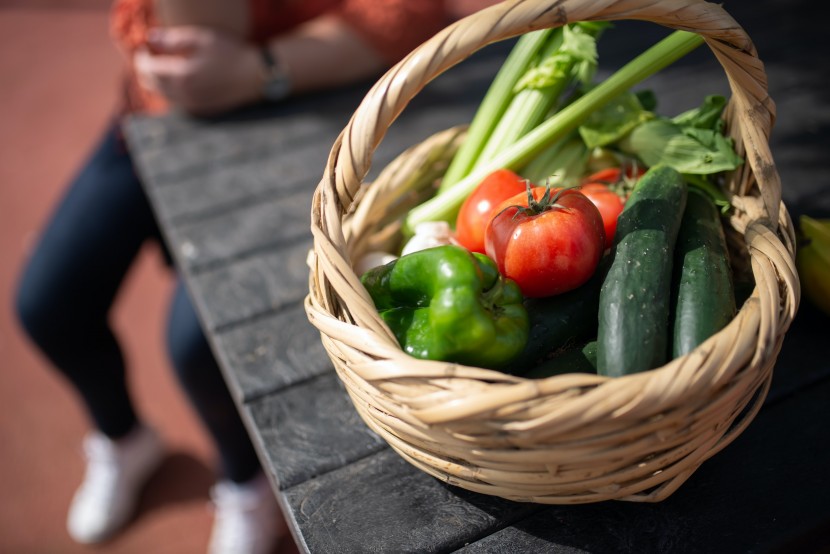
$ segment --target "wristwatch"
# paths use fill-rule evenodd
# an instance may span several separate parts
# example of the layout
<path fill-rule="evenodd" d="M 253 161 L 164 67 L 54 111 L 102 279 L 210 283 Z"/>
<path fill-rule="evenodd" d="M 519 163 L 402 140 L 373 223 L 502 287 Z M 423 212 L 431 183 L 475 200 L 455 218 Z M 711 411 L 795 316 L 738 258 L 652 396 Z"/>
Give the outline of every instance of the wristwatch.
<path fill-rule="evenodd" d="M 291 84 L 289 76 L 284 67 L 280 64 L 267 46 L 260 47 L 260 53 L 264 64 L 265 76 L 262 92 L 264 98 L 269 101 L 279 101 L 284 99 L 291 94 Z"/>

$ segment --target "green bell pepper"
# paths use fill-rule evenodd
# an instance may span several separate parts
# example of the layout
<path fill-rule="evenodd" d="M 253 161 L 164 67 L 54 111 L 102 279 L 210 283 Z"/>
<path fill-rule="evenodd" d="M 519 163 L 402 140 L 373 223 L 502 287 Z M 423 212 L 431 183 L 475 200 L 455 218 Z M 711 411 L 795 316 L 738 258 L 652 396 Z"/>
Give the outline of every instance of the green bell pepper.
<path fill-rule="evenodd" d="M 404 351 L 417 358 L 454 362 L 486 368 L 497 368 L 505 364 L 522 351 L 529 337 L 529 321 L 520 290 L 514 282 L 501 276 L 494 262 L 486 256 L 452 245 L 444 245 L 407 254 L 385 265 L 368 270 L 361 278 L 382 318 L 394 333 Z"/>

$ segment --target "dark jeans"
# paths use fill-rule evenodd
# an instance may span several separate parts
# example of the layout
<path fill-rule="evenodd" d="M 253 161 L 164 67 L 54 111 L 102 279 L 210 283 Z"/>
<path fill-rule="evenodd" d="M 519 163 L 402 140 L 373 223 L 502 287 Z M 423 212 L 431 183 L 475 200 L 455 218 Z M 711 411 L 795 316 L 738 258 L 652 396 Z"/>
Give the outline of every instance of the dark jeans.
<path fill-rule="evenodd" d="M 117 126 L 113 126 L 106 134 L 58 206 L 42 235 L 22 276 L 17 298 L 17 309 L 20 321 L 32 340 L 78 391 L 94 424 L 107 436 L 118 439 L 128 433 L 138 422 L 125 379 L 125 365 L 121 349 L 108 320 L 110 308 L 124 278 L 146 240 L 162 241 L 158 227 Z M 253 476 L 260 466 L 251 442 L 203 333 L 184 286 L 178 282 L 170 309 L 167 333 L 168 350 L 180 382 L 217 446 L 225 476 L 241 483 Z"/>

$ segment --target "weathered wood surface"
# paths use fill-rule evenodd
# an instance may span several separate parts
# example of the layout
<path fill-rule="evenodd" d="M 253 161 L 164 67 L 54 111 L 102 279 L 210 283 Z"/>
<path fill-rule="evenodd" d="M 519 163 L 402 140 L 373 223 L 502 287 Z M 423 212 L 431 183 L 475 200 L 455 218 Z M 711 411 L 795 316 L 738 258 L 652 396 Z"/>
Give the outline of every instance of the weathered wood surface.
<path fill-rule="evenodd" d="M 173 256 L 184 277 L 226 377 L 272 477 L 300 545 L 313 552 L 731 552 L 811 551 L 829 544 L 830 432 L 825 408 L 830 402 L 830 367 L 821 349 L 827 336 L 828 319 L 808 306 L 802 307 L 779 358 L 770 396 L 755 422 L 734 443 L 707 463 L 671 498 L 657 506 L 614 502 L 588 506 L 550 507 L 509 502 L 450 487 L 409 466 L 363 424 L 355 412 L 300 304 L 307 289 L 306 254 L 311 245 L 308 219 L 311 194 L 320 177 L 330 147 L 364 92 L 362 86 L 270 107 L 252 108 L 212 122 L 177 116 L 134 119 L 127 128 L 129 141 Z M 830 218 L 828 183 L 822 177 L 830 135 L 830 96 L 827 92 L 826 40 L 816 18 L 806 17 L 808 2 L 763 1 L 727 8 L 750 31 L 765 63 L 779 114 L 771 143 L 784 185 L 784 198 L 793 216 L 806 212 Z M 509 46 L 496 44 L 430 84 L 395 123 L 376 154 L 375 169 L 408 146 L 436 131 L 468 120 Z M 701 50 L 646 83 L 661 98 L 660 111 L 669 114 L 697 105 L 705 94 L 728 92 L 724 77 L 709 53 Z M 600 46 L 604 74 L 654 42 L 655 29 L 626 23 L 635 33 L 607 33 Z"/>

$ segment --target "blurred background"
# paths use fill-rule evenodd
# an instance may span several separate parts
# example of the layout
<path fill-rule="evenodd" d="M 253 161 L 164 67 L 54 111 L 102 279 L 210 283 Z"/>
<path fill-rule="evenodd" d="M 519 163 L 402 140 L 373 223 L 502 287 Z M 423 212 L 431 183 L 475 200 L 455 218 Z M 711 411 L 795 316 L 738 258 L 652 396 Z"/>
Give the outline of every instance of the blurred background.
<path fill-rule="evenodd" d="M 80 445 L 87 426 L 84 413 L 56 373 L 28 345 L 13 316 L 13 299 L 21 264 L 57 199 L 107 124 L 117 104 L 121 60 L 108 35 L 109 0 L 0 0 L 0 361 L 0 554 L 83 552 L 184 554 L 205 552 L 212 519 L 207 496 L 213 480 L 211 452 L 208 441 L 178 388 L 164 352 L 163 333 L 172 282 L 157 251 L 152 246 L 142 253 L 116 303 L 112 316 L 116 330 L 123 338 L 125 353 L 133 370 L 128 376 L 140 411 L 159 428 L 172 451 L 159 473 L 151 480 L 134 522 L 125 532 L 103 546 L 86 547 L 75 544 L 65 530 L 66 510 L 84 469 Z M 494 0 L 451 0 L 458 16 L 490 3 Z"/>
<path fill-rule="evenodd" d="M 81 479 L 84 468 L 80 445 L 87 426 L 85 415 L 58 376 L 27 343 L 12 315 L 13 296 L 22 262 L 55 202 L 102 132 L 117 105 L 121 60 L 108 35 L 109 0 L 24 0 L 0 2 L 0 244 L 0 460 L 0 553 L 65 553 L 94 551 L 75 544 L 64 529 L 68 503 Z M 119 552 L 205 552 L 211 521 L 207 493 L 213 480 L 208 442 L 180 392 L 168 365 L 162 339 L 171 280 L 156 252 L 149 248 L 139 259 L 112 313 L 116 330 L 123 336 L 127 357 L 135 370 L 129 375 L 139 408 L 159 427 L 172 450 L 159 475 L 151 481 L 136 521 L 124 534 L 96 551 Z"/>

